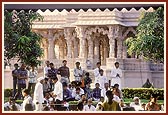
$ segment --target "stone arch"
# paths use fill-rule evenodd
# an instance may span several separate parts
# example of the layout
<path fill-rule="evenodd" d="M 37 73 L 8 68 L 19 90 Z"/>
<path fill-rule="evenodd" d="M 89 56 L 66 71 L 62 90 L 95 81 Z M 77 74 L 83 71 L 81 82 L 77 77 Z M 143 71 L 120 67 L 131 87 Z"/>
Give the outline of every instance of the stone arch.
<path fill-rule="evenodd" d="M 42 38 L 41 43 L 40 42 L 41 47 L 43 50 L 43 56 L 40 58 L 44 60 L 48 59 L 48 45 L 49 43 L 47 38 Z"/>

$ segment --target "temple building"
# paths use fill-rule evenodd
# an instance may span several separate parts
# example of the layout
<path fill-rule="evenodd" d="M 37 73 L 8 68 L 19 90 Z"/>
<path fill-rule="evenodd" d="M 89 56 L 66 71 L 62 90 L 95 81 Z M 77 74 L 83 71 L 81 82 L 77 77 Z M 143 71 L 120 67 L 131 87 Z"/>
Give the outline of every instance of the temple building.
<path fill-rule="evenodd" d="M 46 59 L 54 63 L 57 68 L 62 65 L 62 60 L 66 59 L 71 70 L 71 78 L 73 81 L 73 70 L 75 67 L 75 62 L 79 61 L 81 63 L 81 67 L 87 71 L 89 71 L 93 79 L 93 70 L 96 66 L 96 62 L 101 62 L 101 66 L 104 70 L 104 74 L 110 79 L 110 72 L 113 67 L 115 62 L 118 61 L 123 72 L 122 83 L 124 87 L 141 87 L 145 83 L 147 78 L 153 83 L 154 87 L 160 88 L 164 88 L 164 65 L 160 63 L 157 64 L 145 61 L 142 57 L 139 57 L 134 54 L 128 55 L 127 51 L 127 47 L 125 43 L 125 40 L 130 37 L 134 37 L 137 33 L 136 32 L 136 27 L 138 26 L 140 17 L 144 12 L 152 12 L 155 10 L 151 7 L 145 10 L 142 6 L 140 9 L 131 8 L 130 10 L 123 8 L 119 11 L 116 7 L 112 10 L 107 9 L 103 10 L 97 9 L 96 10 L 88 9 L 85 11 L 82 9 L 78 10 L 72 9 L 68 12 L 65 8 L 61 11 L 57 10 L 51 11 L 47 9 L 43 11 L 39 9 L 37 12 L 44 17 L 43 22 L 35 21 L 32 27 L 34 32 L 35 32 L 43 36 L 41 46 L 44 50 L 44 54 L 41 58 L 44 67 Z"/>

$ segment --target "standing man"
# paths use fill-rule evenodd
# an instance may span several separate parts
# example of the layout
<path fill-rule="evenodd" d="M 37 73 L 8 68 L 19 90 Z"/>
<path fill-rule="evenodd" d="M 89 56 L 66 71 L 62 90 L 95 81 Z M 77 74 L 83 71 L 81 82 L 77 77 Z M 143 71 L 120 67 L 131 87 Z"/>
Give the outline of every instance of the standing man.
<path fill-rule="evenodd" d="M 100 77 L 100 73 L 99 72 L 101 68 L 100 69 L 101 63 L 99 62 L 97 62 L 97 68 L 94 69 L 95 82 L 95 85 L 98 77 L 99 75 Z"/>
<path fill-rule="evenodd" d="M 19 71 L 18 67 L 19 67 L 17 63 L 15 63 L 14 66 L 15 69 L 12 71 L 13 83 L 13 98 L 15 96 L 16 92 L 17 81 L 18 77 L 18 71 L 19 73 L 18 69 Z"/>
<path fill-rule="evenodd" d="M 47 77 L 48 75 L 48 71 L 50 68 L 50 61 L 47 60 L 45 63 L 46 65 L 46 67 L 44 67 L 44 76 Z"/>
<path fill-rule="evenodd" d="M 56 110 L 59 110 L 57 111 L 61 110 L 61 103 L 63 100 L 63 90 L 62 83 L 58 81 L 58 78 L 56 77 L 52 79 L 53 83 L 54 83 L 54 87 L 53 96 L 55 98 L 56 106 L 55 105 Z"/>
<path fill-rule="evenodd" d="M 43 83 L 44 77 L 39 77 L 37 80 L 37 82 L 35 86 L 34 94 L 33 101 L 35 105 L 35 110 L 38 111 L 42 111 L 43 107 L 42 103 L 44 102 L 43 89 Z"/>
<path fill-rule="evenodd" d="M 67 65 L 67 61 L 65 60 L 63 60 L 63 66 L 58 69 L 58 74 L 62 75 L 61 76 L 61 81 L 60 79 L 61 83 L 66 82 L 68 85 L 70 81 L 70 80 L 69 76 L 70 78 L 70 74 L 69 69 L 66 65 Z"/>
<path fill-rule="evenodd" d="M 28 83 L 29 81 L 28 88 L 29 92 L 32 92 L 30 91 L 34 92 L 36 81 L 38 72 L 35 70 L 35 66 L 34 65 L 30 68 L 32 69 L 29 71 L 29 77 L 28 75 L 29 78 Z"/>
<path fill-rule="evenodd" d="M 26 68 L 26 66 L 23 62 L 19 70 L 17 71 L 19 71 L 18 78 L 18 94 L 17 95 L 20 100 L 22 96 L 21 92 L 22 94 L 21 90 L 26 88 L 26 81 L 28 78 L 28 74 Z"/>
<path fill-rule="evenodd" d="M 48 74 L 49 82 L 51 87 L 50 91 L 51 89 L 53 92 L 54 85 L 52 81 L 52 79 L 57 77 L 57 70 L 58 69 L 54 68 L 54 64 L 52 63 L 48 64 L 50 65 L 50 69 L 48 69 Z"/>
<path fill-rule="evenodd" d="M 76 68 L 74 69 L 74 73 L 75 81 L 80 82 L 81 82 L 83 75 L 84 72 L 83 71 L 80 66 L 80 62 L 76 62 L 75 65 L 76 63 Z"/>
<path fill-rule="evenodd" d="M 114 86 L 114 84 L 118 84 L 119 86 L 120 91 L 122 87 L 121 88 L 121 83 L 122 71 L 119 67 L 119 62 L 115 62 L 115 66 L 111 71 L 111 86 Z"/>

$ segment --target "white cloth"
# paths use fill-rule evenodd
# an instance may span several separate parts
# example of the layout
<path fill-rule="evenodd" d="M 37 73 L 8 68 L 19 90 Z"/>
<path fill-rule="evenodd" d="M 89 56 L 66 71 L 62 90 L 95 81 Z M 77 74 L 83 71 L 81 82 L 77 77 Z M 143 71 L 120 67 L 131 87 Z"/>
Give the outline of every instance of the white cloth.
<path fill-rule="evenodd" d="M 83 111 L 96 111 L 96 108 L 92 105 L 91 105 L 90 109 L 88 105 L 85 105 L 83 109 Z"/>
<path fill-rule="evenodd" d="M 98 77 L 99 76 L 100 76 L 99 70 L 101 70 L 99 68 L 95 68 L 94 71 L 95 81 L 95 85 Z"/>
<path fill-rule="evenodd" d="M 130 105 L 130 107 L 135 107 L 133 108 L 137 111 L 144 110 L 141 105 L 141 104 L 136 105 L 135 102 L 131 102 Z"/>
<path fill-rule="evenodd" d="M 76 94 L 76 89 L 72 90 L 72 97 L 76 99 L 76 100 L 80 100 L 81 99 L 81 95 L 84 94 L 84 91 L 81 87 L 80 90 L 79 94 Z"/>
<path fill-rule="evenodd" d="M 110 78 L 111 76 L 111 86 L 115 86 L 113 85 L 117 83 L 118 85 L 119 83 L 119 89 L 123 88 L 122 87 L 121 84 L 122 70 L 119 68 L 113 68 L 111 71 Z M 117 75 L 118 73 L 120 77 L 117 77 Z"/>
<path fill-rule="evenodd" d="M 80 67 L 79 69 L 75 68 L 74 71 L 75 80 L 77 81 L 81 81 L 81 76 L 83 76 L 83 71 Z"/>
<path fill-rule="evenodd" d="M 26 104 L 32 104 L 33 107 L 33 104 L 32 99 L 29 95 L 25 97 L 22 104 L 22 111 L 25 111 L 25 108 Z"/>
<path fill-rule="evenodd" d="M 43 74 L 44 72 L 44 77 L 47 77 L 48 71 L 50 68 L 51 67 L 46 67 L 48 66 L 44 67 Z"/>
<path fill-rule="evenodd" d="M 99 83 L 100 87 L 100 89 L 103 89 L 104 88 L 104 84 L 107 83 L 108 83 L 107 77 L 99 75 L 95 81 L 95 83 Z"/>
<path fill-rule="evenodd" d="M 54 84 L 54 89 L 53 94 L 56 95 L 55 101 L 56 99 L 57 101 L 57 99 L 61 101 L 63 100 L 63 90 L 62 83 L 58 81 Z"/>
<path fill-rule="evenodd" d="M 42 103 L 44 102 L 43 89 L 43 85 L 39 82 L 37 82 L 35 86 L 34 94 L 33 101 L 35 105 L 37 103 L 35 102 Z"/>
<path fill-rule="evenodd" d="M 39 82 L 44 79 L 44 77 L 40 77 L 36 80 Z"/>
<path fill-rule="evenodd" d="M 113 100 L 119 103 L 121 102 L 121 100 L 117 95 L 113 95 Z"/>

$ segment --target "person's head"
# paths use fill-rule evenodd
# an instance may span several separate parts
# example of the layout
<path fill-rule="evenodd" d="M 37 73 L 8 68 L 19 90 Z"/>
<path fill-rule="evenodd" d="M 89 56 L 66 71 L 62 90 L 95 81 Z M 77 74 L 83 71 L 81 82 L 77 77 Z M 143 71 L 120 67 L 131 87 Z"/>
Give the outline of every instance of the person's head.
<path fill-rule="evenodd" d="M 104 85 L 104 86 L 107 90 L 109 87 L 109 83 L 106 82 Z"/>
<path fill-rule="evenodd" d="M 100 98 L 100 102 L 104 102 L 104 97 L 101 96 Z"/>
<path fill-rule="evenodd" d="M 95 85 L 96 88 L 99 88 L 100 86 L 99 82 L 98 84 L 97 82 Z"/>
<path fill-rule="evenodd" d="M 89 72 L 86 72 L 85 75 L 87 77 L 91 76 L 90 75 Z"/>
<path fill-rule="evenodd" d="M 86 95 L 84 94 L 82 94 L 81 97 L 82 100 L 86 100 Z"/>
<path fill-rule="evenodd" d="M 99 72 L 102 77 L 103 75 L 103 71 L 104 73 L 103 69 L 100 69 Z"/>
<path fill-rule="evenodd" d="M 78 82 L 75 84 L 77 85 L 75 86 L 80 88 L 82 84 L 82 82 Z"/>
<path fill-rule="evenodd" d="M 76 81 L 72 81 L 71 84 L 72 88 L 76 87 L 77 84 Z"/>
<path fill-rule="evenodd" d="M 52 79 L 53 83 L 55 83 L 59 80 L 57 79 L 59 78 L 55 77 Z"/>
<path fill-rule="evenodd" d="M 112 91 L 108 90 L 106 93 L 107 98 L 112 99 L 113 99 L 113 96 Z"/>
<path fill-rule="evenodd" d="M 119 88 L 119 84 L 114 84 L 114 88 L 118 89 Z"/>
<path fill-rule="evenodd" d="M 92 99 L 90 99 L 92 98 L 88 99 L 88 105 L 92 105 Z"/>
<path fill-rule="evenodd" d="M 134 97 L 133 100 L 136 105 L 140 104 L 139 101 L 140 103 L 139 97 Z"/>
<path fill-rule="evenodd" d="M 150 98 L 150 102 L 155 103 L 157 102 L 157 96 L 158 98 L 157 94 L 152 94 Z"/>
<path fill-rule="evenodd" d="M 75 63 L 77 68 L 81 67 L 80 66 L 80 62 L 77 62 Z"/>
<path fill-rule="evenodd" d="M 48 82 L 48 78 L 46 76 L 44 79 L 45 84 L 46 83 Z"/>
<path fill-rule="evenodd" d="M 15 63 L 14 66 L 15 69 L 19 69 L 17 68 L 19 67 L 17 63 Z"/>
<path fill-rule="evenodd" d="M 96 62 L 98 63 L 96 64 L 99 69 L 101 65 L 101 63 L 100 62 Z"/>
<path fill-rule="evenodd" d="M 118 68 L 119 68 L 119 62 L 115 62 L 115 67 Z"/>
<path fill-rule="evenodd" d="M 101 109 L 104 107 L 102 105 L 104 104 L 101 102 L 102 101 L 98 102 L 98 108 Z"/>
<path fill-rule="evenodd" d="M 49 67 L 50 61 L 47 60 L 45 63 L 47 66 L 48 67 Z"/>
<path fill-rule="evenodd" d="M 23 97 L 25 97 L 25 96 L 29 95 L 29 90 L 27 89 L 23 89 L 22 92 Z"/>
<path fill-rule="evenodd" d="M 31 67 L 32 71 L 36 70 L 35 69 L 35 66 L 33 64 Z"/>
<path fill-rule="evenodd" d="M 49 64 L 50 68 L 54 69 L 52 68 L 54 68 L 54 64 L 52 63 Z"/>
<path fill-rule="evenodd" d="M 21 69 L 25 69 L 26 68 L 26 64 L 24 63 L 21 64 Z"/>
<path fill-rule="evenodd" d="M 13 97 L 9 97 L 8 100 L 9 103 L 11 104 L 15 103 L 15 99 Z"/>
<path fill-rule="evenodd" d="M 62 62 L 65 67 L 67 63 L 67 60 L 63 60 L 63 62 Z"/>
<path fill-rule="evenodd" d="M 76 94 L 80 94 L 80 88 L 78 86 L 76 89 Z"/>

